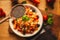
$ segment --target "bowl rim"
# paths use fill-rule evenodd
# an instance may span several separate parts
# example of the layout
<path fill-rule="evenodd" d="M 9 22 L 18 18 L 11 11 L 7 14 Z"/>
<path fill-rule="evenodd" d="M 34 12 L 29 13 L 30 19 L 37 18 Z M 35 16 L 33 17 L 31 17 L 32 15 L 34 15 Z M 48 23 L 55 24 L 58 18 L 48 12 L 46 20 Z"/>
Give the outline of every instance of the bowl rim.
<path fill-rule="evenodd" d="M 41 21 L 39 29 L 34 33 L 29 35 L 21 35 L 21 33 L 16 30 L 13 30 L 15 29 L 11 26 L 13 26 L 12 21 L 14 19 L 10 18 L 9 21 L 10 27 L 13 32 L 17 35 L 23 37 L 30 37 L 35 35 L 39 32 L 42 27 L 43 22 L 43 18 L 41 13 L 39 9 L 36 7 L 30 4 L 23 4 L 21 5 L 33 7 L 35 10 L 36 8 L 36 10 L 38 14 L 39 15 L 41 16 L 39 16 L 41 20 L 40 19 L 40 23 Z M 19 5 L 21 4 L 16 4 Z"/>

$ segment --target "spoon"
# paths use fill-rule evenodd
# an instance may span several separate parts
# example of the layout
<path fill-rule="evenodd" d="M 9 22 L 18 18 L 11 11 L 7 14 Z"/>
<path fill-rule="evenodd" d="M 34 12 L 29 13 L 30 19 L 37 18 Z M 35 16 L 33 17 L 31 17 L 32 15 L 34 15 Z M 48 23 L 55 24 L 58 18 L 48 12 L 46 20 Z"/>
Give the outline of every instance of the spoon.
<path fill-rule="evenodd" d="M 18 18 L 23 16 L 25 12 L 25 8 L 22 4 L 18 4 L 14 6 L 13 7 L 11 11 L 10 15 L 9 15 L 3 19 L 1 21 L 0 19 L 0 23 L 1 23 L 10 18 Z"/>

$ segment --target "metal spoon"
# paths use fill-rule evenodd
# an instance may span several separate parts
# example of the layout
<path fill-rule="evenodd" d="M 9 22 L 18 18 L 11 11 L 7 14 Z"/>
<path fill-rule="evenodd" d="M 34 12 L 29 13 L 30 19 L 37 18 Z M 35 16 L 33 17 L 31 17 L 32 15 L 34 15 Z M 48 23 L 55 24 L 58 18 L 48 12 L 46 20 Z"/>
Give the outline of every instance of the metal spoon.
<path fill-rule="evenodd" d="M 1 23 L 10 18 L 18 18 L 24 15 L 25 11 L 25 7 L 21 4 L 18 4 L 14 6 L 13 7 L 11 11 L 10 15 L 9 15 L 3 19 L 1 21 L 0 19 L 0 23 Z"/>

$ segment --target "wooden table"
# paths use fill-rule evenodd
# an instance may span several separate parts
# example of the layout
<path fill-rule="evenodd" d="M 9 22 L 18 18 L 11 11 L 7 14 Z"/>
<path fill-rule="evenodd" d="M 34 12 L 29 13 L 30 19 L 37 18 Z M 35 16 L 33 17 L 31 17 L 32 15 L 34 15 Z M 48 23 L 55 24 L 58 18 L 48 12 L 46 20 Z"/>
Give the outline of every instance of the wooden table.
<path fill-rule="evenodd" d="M 10 34 L 8 30 L 9 30 L 9 24 L 8 20 L 4 22 L 5 23 L 0 24 L 0 40 L 25 40 L 25 38 L 20 37 L 14 34 Z M 60 15 L 59 12 L 60 14 L 59 10 L 58 5 L 57 6 L 58 2 L 57 0 L 54 7 L 56 8 L 53 10 L 48 10 L 54 13 L 54 18 L 53 16 L 54 22 L 53 27 L 51 29 L 54 35 L 55 34 L 57 38 L 58 36 L 58 40 L 60 40 L 60 30 L 59 32 L 60 28 L 60 21 L 59 23 L 60 19 L 60 16 L 57 15 Z M 2 8 L 6 13 L 7 16 L 10 12 L 11 8 L 11 1 L 9 0 L 0 0 L 0 8 Z M 44 10 L 42 11 L 41 11 L 43 15 L 45 12 L 46 5 L 45 0 L 41 0 L 41 1 L 38 7 L 40 10 Z M 32 3 L 27 0 L 27 3 L 31 4 Z M 23 2 L 19 0 L 18 2 L 21 3 L 19 2 Z"/>

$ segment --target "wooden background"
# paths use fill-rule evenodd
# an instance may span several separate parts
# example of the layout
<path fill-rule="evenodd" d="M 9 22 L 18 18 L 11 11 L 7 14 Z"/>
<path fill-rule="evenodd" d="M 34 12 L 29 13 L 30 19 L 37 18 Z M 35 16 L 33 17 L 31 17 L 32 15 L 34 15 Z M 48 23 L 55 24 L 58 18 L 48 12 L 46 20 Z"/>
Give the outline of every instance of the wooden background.
<path fill-rule="evenodd" d="M 9 30 L 9 26 L 8 19 L 7 21 L 1 24 L 0 25 L 0 40 L 15 40 L 19 39 L 24 40 L 23 38 L 19 38 L 17 35 L 17 38 L 15 34 L 15 36 L 10 34 L 9 33 L 8 28 Z M 0 0 L 0 8 L 2 8 L 5 12 L 7 16 L 9 14 L 12 7 L 11 6 L 11 0 Z M 60 17 L 60 3 L 59 5 L 60 0 L 56 0 L 54 7 L 56 9 L 50 10 L 48 10 L 54 13 L 55 15 L 59 15 Z M 38 6 L 39 9 L 45 11 L 46 5 L 46 4 L 45 0 L 40 0 L 40 4 Z M 56 26 L 54 30 L 56 30 L 54 32 L 58 38 L 58 40 L 60 40 L 60 30 L 59 32 L 60 28 L 59 30 L 60 27 L 58 25 L 57 28 Z M 32 4 L 27 0 L 26 0 L 28 4 Z M 17 2 L 21 3 L 23 0 L 22 1 L 20 0 Z"/>

